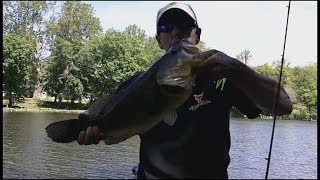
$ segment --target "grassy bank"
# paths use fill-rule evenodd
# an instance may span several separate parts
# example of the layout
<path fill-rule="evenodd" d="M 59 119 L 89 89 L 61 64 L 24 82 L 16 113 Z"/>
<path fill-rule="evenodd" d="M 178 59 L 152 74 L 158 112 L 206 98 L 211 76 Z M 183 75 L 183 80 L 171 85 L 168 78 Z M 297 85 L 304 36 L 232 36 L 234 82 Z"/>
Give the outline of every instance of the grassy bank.
<path fill-rule="evenodd" d="M 25 99 L 15 103 L 12 108 L 8 108 L 8 101 L 7 99 L 3 99 L 3 112 L 55 112 L 74 113 L 78 113 L 84 111 L 87 107 L 86 103 L 84 104 L 79 103 L 79 102 L 72 105 L 68 101 L 64 101 L 60 103 L 56 102 L 56 103 L 49 99 L 45 99 L 37 100 L 30 98 L 25 98 Z"/>

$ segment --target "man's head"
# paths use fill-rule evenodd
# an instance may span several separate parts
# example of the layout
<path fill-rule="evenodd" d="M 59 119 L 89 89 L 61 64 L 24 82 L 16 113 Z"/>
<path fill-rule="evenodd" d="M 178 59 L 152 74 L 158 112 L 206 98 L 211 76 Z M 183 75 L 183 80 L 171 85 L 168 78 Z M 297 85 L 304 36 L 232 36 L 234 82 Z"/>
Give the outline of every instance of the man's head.
<path fill-rule="evenodd" d="M 198 44 L 200 40 L 201 30 L 198 26 L 196 17 L 194 12 L 188 4 L 175 2 L 167 5 L 159 10 L 157 16 L 157 33 L 156 38 L 158 42 L 161 49 L 165 49 L 167 51 L 172 45 L 179 43 L 183 39 L 188 38 L 192 44 Z"/>

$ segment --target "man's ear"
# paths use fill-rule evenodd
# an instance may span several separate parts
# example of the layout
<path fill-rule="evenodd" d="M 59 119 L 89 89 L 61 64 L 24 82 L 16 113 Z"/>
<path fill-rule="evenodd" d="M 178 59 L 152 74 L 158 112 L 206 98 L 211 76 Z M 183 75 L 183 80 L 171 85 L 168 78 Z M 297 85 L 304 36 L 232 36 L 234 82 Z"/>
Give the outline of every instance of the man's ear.
<path fill-rule="evenodd" d="M 197 34 L 196 43 L 197 44 L 200 42 L 201 30 L 202 32 L 201 28 L 197 28 L 196 33 Z"/>
<path fill-rule="evenodd" d="M 155 36 L 158 43 L 158 45 L 160 48 L 161 49 L 165 49 L 161 46 L 159 34 L 155 34 L 157 35 Z"/>

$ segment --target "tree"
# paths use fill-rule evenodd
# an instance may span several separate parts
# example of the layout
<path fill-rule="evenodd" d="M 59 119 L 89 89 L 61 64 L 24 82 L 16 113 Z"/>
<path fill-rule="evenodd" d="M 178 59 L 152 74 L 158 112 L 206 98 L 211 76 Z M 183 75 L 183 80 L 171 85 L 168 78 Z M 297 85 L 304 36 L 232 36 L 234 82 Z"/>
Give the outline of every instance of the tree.
<path fill-rule="evenodd" d="M 289 63 L 286 63 L 286 60 L 283 67 L 283 70 L 281 80 L 281 84 L 284 88 L 288 94 L 293 103 L 295 103 L 297 102 L 296 97 L 297 95 L 293 87 L 292 82 L 292 78 L 294 77 L 289 66 Z M 266 64 L 258 66 L 254 68 L 256 71 L 260 73 L 276 80 L 279 81 L 280 71 L 281 61 L 273 61 L 269 66 L 266 62 Z M 284 116 L 284 118 L 288 118 L 288 116 Z"/>
<path fill-rule="evenodd" d="M 17 34 L 30 34 L 35 42 L 33 45 L 33 54 L 30 58 L 30 61 L 32 61 L 32 66 L 28 70 L 28 80 L 29 88 L 32 93 L 33 98 L 40 98 L 42 87 L 41 80 L 42 82 L 42 73 L 43 51 L 46 46 L 45 38 L 46 34 L 46 30 L 45 25 L 48 19 L 48 12 L 51 11 L 55 4 L 55 2 L 41 1 L 4 1 L 4 9 L 3 13 L 4 13 L 3 19 L 4 19 L 3 33 L 6 34 L 14 33 Z"/>
<path fill-rule="evenodd" d="M 313 118 L 313 119 L 317 118 L 317 83 L 316 85 L 317 79 L 317 66 L 315 65 L 311 65 L 300 68 L 295 67 L 293 70 L 294 76 L 294 81 L 293 79 L 294 89 L 295 89 L 298 96 L 296 97 L 299 101 L 295 107 L 299 108 L 300 115 L 302 112 L 305 116 L 304 118 L 308 119 Z"/>
<path fill-rule="evenodd" d="M 70 62 L 67 60 L 69 60 L 71 55 L 72 47 L 71 43 L 70 43 L 59 37 L 57 37 L 51 44 L 53 50 L 50 57 L 48 57 L 45 70 L 46 73 L 44 79 L 45 84 L 44 86 L 44 90 L 49 94 L 47 95 L 55 97 L 55 103 L 57 98 L 59 98 L 59 102 L 61 103 L 63 94 L 64 94 L 66 87 L 66 81 L 69 74 L 69 70 L 68 66 Z"/>
<path fill-rule="evenodd" d="M 236 60 L 237 59 L 246 64 L 247 66 L 249 62 L 252 56 L 252 55 L 249 50 L 245 50 L 243 51 L 238 55 L 236 56 Z"/>
<path fill-rule="evenodd" d="M 291 68 L 289 63 L 285 61 L 283 66 L 283 70 L 281 84 L 284 88 L 288 94 L 293 104 L 293 110 L 291 114 L 284 117 L 292 119 L 311 119 L 309 118 L 317 119 L 317 89 L 316 85 L 317 79 L 317 68 L 316 64 L 311 64 L 307 66 L 303 67 L 297 67 Z M 272 65 L 265 64 L 260 66 L 255 67 L 254 69 L 262 74 L 266 75 L 279 81 L 279 75 L 280 71 L 281 61 L 273 61 Z"/>
<path fill-rule="evenodd" d="M 90 97 L 91 101 L 101 95 L 109 95 L 116 89 L 119 84 L 130 76 L 134 74 L 145 70 L 164 53 L 158 46 L 155 38 L 147 37 L 142 29 L 141 29 L 135 25 L 130 25 L 123 31 L 117 31 L 113 29 L 108 29 L 104 36 L 98 37 L 88 42 L 81 52 L 81 63 L 83 71 L 81 80 L 84 86 L 84 91 L 86 95 Z"/>
<path fill-rule="evenodd" d="M 4 58 L 3 67 L 3 81 L 5 94 L 8 96 L 9 102 L 8 106 L 11 107 L 15 101 L 24 96 L 26 92 L 27 73 L 27 69 L 30 64 L 29 58 L 32 54 L 32 50 L 34 41 L 31 40 L 30 36 L 22 36 L 14 34 L 8 34 L 4 35 L 3 44 L 3 60 Z"/>
<path fill-rule="evenodd" d="M 53 84 L 62 88 L 61 83 L 65 86 L 61 90 L 59 87 L 59 93 L 63 93 L 70 100 L 72 105 L 75 99 L 81 99 L 84 89 L 81 79 L 83 76 L 81 67 L 86 68 L 81 65 L 81 51 L 88 41 L 101 34 L 102 29 L 98 18 L 94 17 L 93 13 L 93 9 L 91 5 L 76 1 L 68 1 L 63 3 L 61 13 L 55 18 L 50 20 L 48 24 L 49 38 L 51 41 L 50 45 L 51 55 L 50 61 L 56 61 L 56 63 L 50 63 L 53 69 L 59 69 L 59 75 L 60 79 L 56 78 L 55 82 L 47 83 L 47 89 Z M 55 80 L 52 78 L 49 77 L 45 78 Z M 56 75 L 57 73 L 53 74 L 47 74 L 50 75 Z"/>
<path fill-rule="evenodd" d="M 44 68 L 46 72 L 46 74 L 44 80 L 45 84 L 44 87 L 44 91 L 46 91 L 48 95 L 54 97 L 54 102 L 56 102 L 58 97 L 60 97 L 61 96 L 63 91 L 65 87 L 65 82 L 63 81 L 64 77 L 62 73 L 61 75 L 60 72 L 62 72 L 64 67 L 63 67 L 62 63 L 57 62 L 59 61 L 48 60 L 48 62 Z M 60 104 L 62 99 L 60 98 Z M 47 59 L 51 58 L 53 57 L 50 57 Z"/>
<path fill-rule="evenodd" d="M 79 60 L 81 61 L 80 66 L 81 72 L 80 79 L 82 83 L 83 87 L 83 95 L 90 98 L 90 102 L 92 102 L 96 96 L 100 95 L 102 94 L 101 89 L 102 82 L 104 77 L 102 73 L 106 70 L 102 68 L 103 65 L 101 61 L 102 59 L 102 52 L 101 45 L 103 40 L 103 36 L 101 36 L 90 40 L 86 44 L 79 53 L 80 53 L 80 58 Z"/>
<path fill-rule="evenodd" d="M 276 73 L 277 73 L 274 68 L 270 65 L 269 66 L 266 62 L 266 64 L 261 65 L 254 68 L 256 71 L 271 78 L 277 79 L 276 78 Z"/>
<path fill-rule="evenodd" d="M 283 70 L 282 68 L 281 85 L 285 87 L 292 87 L 292 78 L 294 77 L 291 70 L 290 66 L 290 62 L 284 59 Z M 274 70 L 276 74 L 275 79 L 278 80 L 279 80 L 280 76 L 281 64 L 281 60 L 277 60 L 279 61 L 273 61 L 272 64 L 273 68 L 274 66 Z"/>
<path fill-rule="evenodd" d="M 121 82 L 128 77 L 139 71 L 141 71 L 145 68 L 143 65 L 147 64 L 145 56 L 141 54 L 146 46 L 145 42 L 145 38 L 139 34 L 135 34 L 135 35 L 128 33 L 128 29 L 123 32 L 116 31 L 112 29 L 108 29 L 106 33 L 98 47 L 100 54 L 95 54 L 93 58 L 96 66 L 100 66 L 92 70 L 100 69 L 94 73 L 99 80 L 97 81 L 92 81 L 98 83 L 98 85 L 96 91 L 102 93 L 97 95 L 107 94 L 106 95 L 111 94 L 120 82 Z"/>

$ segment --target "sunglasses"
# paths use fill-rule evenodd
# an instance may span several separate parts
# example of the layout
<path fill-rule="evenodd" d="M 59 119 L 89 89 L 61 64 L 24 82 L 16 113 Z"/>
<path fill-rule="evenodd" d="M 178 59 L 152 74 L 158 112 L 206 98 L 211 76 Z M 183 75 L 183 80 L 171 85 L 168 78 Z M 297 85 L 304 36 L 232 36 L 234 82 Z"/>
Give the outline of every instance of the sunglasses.
<path fill-rule="evenodd" d="M 173 30 L 175 26 L 180 29 L 189 29 L 194 27 L 198 27 L 196 25 L 180 24 L 173 25 L 169 24 L 165 25 L 159 25 L 157 28 L 157 32 L 158 34 L 162 32 L 164 33 L 168 33 L 172 31 Z"/>
<path fill-rule="evenodd" d="M 162 26 L 158 26 L 157 31 L 159 33 L 164 32 L 162 33 L 167 33 L 172 31 L 174 28 L 174 26 L 172 25 L 160 25 Z"/>

